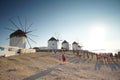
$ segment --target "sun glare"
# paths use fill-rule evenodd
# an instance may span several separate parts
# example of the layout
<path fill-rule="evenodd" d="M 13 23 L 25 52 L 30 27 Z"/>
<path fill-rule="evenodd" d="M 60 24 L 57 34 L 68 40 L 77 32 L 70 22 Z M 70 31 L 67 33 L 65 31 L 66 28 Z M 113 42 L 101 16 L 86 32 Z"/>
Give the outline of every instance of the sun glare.
<path fill-rule="evenodd" d="M 104 48 L 105 36 L 106 32 L 105 34 L 105 28 L 101 26 L 95 26 L 97 27 L 93 27 L 90 29 L 90 33 L 89 36 L 90 34 L 89 39 L 89 45 L 91 48 L 98 49 L 103 49 Z"/>
<path fill-rule="evenodd" d="M 93 27 L 91 30 L 90 34 L 91 38 L 97 40 L 95 39 L 99 40 L 103 40 L 105 35 L 105 29 L 102 27 Z"/>

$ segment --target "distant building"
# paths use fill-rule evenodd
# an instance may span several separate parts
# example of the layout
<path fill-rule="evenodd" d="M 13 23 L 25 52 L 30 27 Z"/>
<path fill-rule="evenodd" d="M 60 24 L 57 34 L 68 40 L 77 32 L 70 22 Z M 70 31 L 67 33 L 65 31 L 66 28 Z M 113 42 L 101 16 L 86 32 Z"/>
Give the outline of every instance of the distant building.
<path fill-rule="evenodd" d="M 73 50 L 77 50 L 78 48 L 78 43 L 77 42 L 73 42 L 72 44 L 72 48 Z"/>
<path fill-rule="evenodd" d="M 19 29 L 14 32 L 10 34 L 10 41 L 9 45 L 12 46 L 18 47 L 21 48 L 25 48 L 26 46 L 26 39 L 27 41 L 26 37 L 27 39 L 26 33 Z"/>
<path fill-rule="evenodd" d="M 62 43 L 62 48 L 67 49 L 65 50 L 69 50 L 69 44 L 65 39 Z"/>
<path fill-rule="evenodd" d="M 57 40 L 53 37 L 51 37 L 48 41 L 48 49 L 51 50 L 57 50 L 58 48 Z"/>
<path fill-rule="evenodd" d="M 72 49 L 75 50 L 80 50 L 81 48 L 81 47 L 77 42 L 73 42 L 72 45 Z"/>

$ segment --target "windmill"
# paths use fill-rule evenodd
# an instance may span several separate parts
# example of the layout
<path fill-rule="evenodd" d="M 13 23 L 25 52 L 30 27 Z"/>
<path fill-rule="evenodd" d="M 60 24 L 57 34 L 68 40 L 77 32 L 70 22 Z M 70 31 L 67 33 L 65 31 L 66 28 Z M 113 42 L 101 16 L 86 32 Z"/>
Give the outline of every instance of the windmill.
<path fill-rule="evenodd" d="M 80 42 L 79 38 L 76 38 L 76 41 L 78 45 L 78 47 L 80 50 L 83 46 L 82 42 Z"/>
<path fill-rule="evenodd" d="M 17 22 L 19 23 L 19 27 L 12 19 L 8 19 L 10 20 L 10 22 L 15 26 L 13 27 L 17 29 L 7 28 L 4 29 L 15 31 L 12 33 L 11 33 L 9 37 L 10 41 L 9 45 L 12 46 L 14 46 L 22 48 L 26 48 L 26 46 L 27 42 L 30 47 L 31 48 L 32 48 L 29 40 L 30 40 L 35 43 L 36 43 L 33 39 L 32 41 L 32 37 L 31 39 L 28 35 L 35 36 L 35 35 L 29 33 L 34 32 L 30 30 L 31 27 L 33 23 L 29 25 L 27 25 L 27 21 L 26 19 L 24 24 L 23 24 L 20 19 L 18 15 L 17 19 L 19 20 Z"/>
<path fill-rule="evenodd" d="M 54 33 L 55 37 L 56 38 L 59 49 L 61 49 L 61 41 L 62 41 L 64 40 L 60 39 L 60 34 L 58 33 Z"/>

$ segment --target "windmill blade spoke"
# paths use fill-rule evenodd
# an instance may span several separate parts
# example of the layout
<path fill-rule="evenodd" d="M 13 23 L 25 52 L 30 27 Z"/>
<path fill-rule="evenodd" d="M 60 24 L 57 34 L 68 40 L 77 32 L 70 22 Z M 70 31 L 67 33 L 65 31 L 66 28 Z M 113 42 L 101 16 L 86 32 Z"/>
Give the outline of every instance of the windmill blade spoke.
<path fill-rule="evenodd" d="M 32 30 L 32 32 L 35 31 L 37 31 L 37 29 L 33 29 L 35 30 Z"/>
<path fill-rule="evenodd" d="M 59 41 L 60 34 L 57 32 L 58 33 L 54 33 L 56 39 Z"/>
<path fill-rule="evenodd" d="M 10 18 L 9 20 L 15 27 L 19 29 L 19 28 Z"/>
<path fill-rule="evenodd" d="M 28 33 L 33 32 L 38 30 L 36 29 L 34 30 L 29 31 L 25 32 Z"/>
<path fill-rule="evenodd" d="M 17 16 L 19 23 L 23 31 L 24 31 L 24 29 L 20 19 L 19 16 Z"/>
<path fill-rule="evenodd" d="M 8 30 L 15 31 L 15 30 L 11 28 L 5 27 L 4 29 Z"/>
<path fill-rule="evenodd" d="M 26 32 L 27 34 L 32 32 L 33 31 L 28 31 Z"/>
<path fill-rule="evenodd" d="M 6 40 L 10 39 L 11 38 L 7 38 Z"/>
<path fill-rule="evenodd" d="M 31 49 L 31 45 L 28 39 L 27 40 L 27 41 Z"/>
<path fill-rule="evenodd" d="M 26 18 L 25 21 L 25 32 L 26 32 L 27 20 Z"/>
<path fill-rule="evenodd" d="M 38 35 L 34 35 L 29 33 L 27 34 L 31 36 L 40 37 Z"/>
<path fill-rule="evenodd" d="M 26 30 L 29 30 L 30 28 L 33 24 L 34 23 L 31 23 Z"/>
<path fill-rule="evenodd" d="M 29 37 L 28 38 L 35 43 L 38 43 Z"/>

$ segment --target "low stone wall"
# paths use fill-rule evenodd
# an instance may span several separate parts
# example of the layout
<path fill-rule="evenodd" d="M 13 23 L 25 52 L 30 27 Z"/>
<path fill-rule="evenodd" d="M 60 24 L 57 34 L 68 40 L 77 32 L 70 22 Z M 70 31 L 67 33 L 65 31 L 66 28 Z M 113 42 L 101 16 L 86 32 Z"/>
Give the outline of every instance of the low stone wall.
<path fill-rule="evenodd" d="M 21 54 L 32 53 L 36 53 L 36 50 L 34 49 L 20 49 L 19 52 Z"/>
<path fill-rule="evenodd" d="M 18 52 L 19 48 L 18 47 L 8 46 L 3 46 L 5 47 L 0 47 L 0 58 L 2 56 L 7 57 L 15 55 L 18 55 Z"/>

